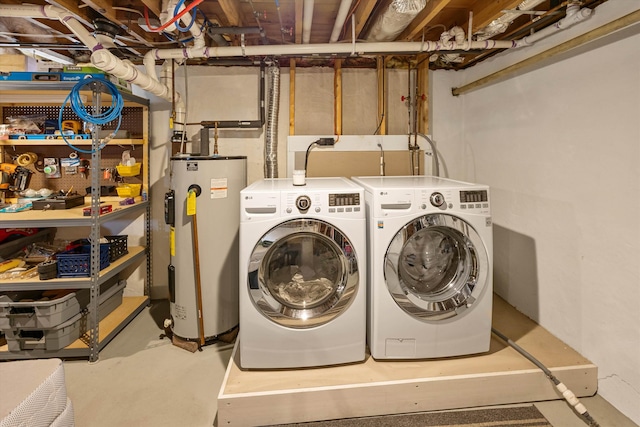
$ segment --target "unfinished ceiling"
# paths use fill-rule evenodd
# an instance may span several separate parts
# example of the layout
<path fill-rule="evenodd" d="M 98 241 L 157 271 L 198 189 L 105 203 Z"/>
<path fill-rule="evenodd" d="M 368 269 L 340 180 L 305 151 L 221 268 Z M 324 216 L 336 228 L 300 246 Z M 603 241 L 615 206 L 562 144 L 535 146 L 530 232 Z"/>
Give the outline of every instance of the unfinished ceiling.
<path fill-rule="evenodd" d="M 333 43 L 408 41 L 423 42 L 502 40 L 517 40 L 551 25 L 565 17 L 568 3 L 592 9 L 607 0 L 572 2 L 553 0 L 251 0 L 175 0 L 171 2 L 155 0 L 30 0 L 30 4 L 53 5 L 67 10 L 91 32 L 99 31 L 115 37 L 111 53 L 141 64 L 144 54 L 153 49 L 173 49 L 189 46 L 193 39 L 192 32 L 202 30 L 206 46 L 258 46 L 315 45 Z M 51 57 L 59 56 L 75 63 L 88 61 L 91 52 L 59 20 L 13 17 L 0 13 L 0 53 L 18 47 L 23 53 L 44 52 Z M 473 65 L 503 49 L 476 49 L 468 48 L 426 54 L 432 69 L 462 69 Z M 338 56 L 344 59 L 344 66 L 376 66 L 373 54 L 319 54 L 310 49 L 308 54 L 283 52 L 277 56 L 296 59 L 299 65 L 319 65 L 331 63 Z M 186 8 L 195 19 L 190 31 L 183 32 L 170 25 L 160 31 L 170 17 Z M 219 58 L 214 53 L 205 58 L 190 58 L 188 63 L 218 65 L 239 64 L 253 57 Z M 388 58 L 395 56 L 401 62 L 408 58 L 416 58 L 416 53 L 386 52 Z M 23 4 L 23 0 L 2 0 L 3 5 Z M 470 25 L 472 29 L 471 38 L 468 33 Z M 189 27 L 183 20 L 182 27 Z"/>

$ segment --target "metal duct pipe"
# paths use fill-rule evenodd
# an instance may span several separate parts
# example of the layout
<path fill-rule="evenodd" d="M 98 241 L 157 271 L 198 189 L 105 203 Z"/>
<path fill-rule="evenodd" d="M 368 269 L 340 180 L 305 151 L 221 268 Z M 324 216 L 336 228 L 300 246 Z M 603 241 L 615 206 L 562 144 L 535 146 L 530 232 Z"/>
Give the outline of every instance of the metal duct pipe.
<path fill-rule="evenodd" d="M 392 41 L 408 26 L 415 17 L 426 5 L 426 0 L 393 0 L 385 12 L 377 19 L 367 37 L 366 40 L 371 41 Z"/>
<path fill-rule="evenodd" d="M 486 40 L 498 34 L 504 33 L 512 22 L 519 17 L 525 12 L 532 9 L 543 2 L 545 0 L 525 0 L 519 4 L 515 10 L 505 11 L 503 15 L 493 21 L 485 27 L 475 32 L 476 38 L 478 40 Z M 468 30 L 471 34 L 473 30 L 470 26 Z"/>
<path fill-rule="evenodd" d="M 277 150 L 279 101 L 280 87 L 280 72 L 279 65 L 276 61 L 268 67 L 267 71 L 269 78 L 269 85 L 268 108 L 265 135 L 265 157 L 264 176 L 267 178 L 278 178 Z"/>

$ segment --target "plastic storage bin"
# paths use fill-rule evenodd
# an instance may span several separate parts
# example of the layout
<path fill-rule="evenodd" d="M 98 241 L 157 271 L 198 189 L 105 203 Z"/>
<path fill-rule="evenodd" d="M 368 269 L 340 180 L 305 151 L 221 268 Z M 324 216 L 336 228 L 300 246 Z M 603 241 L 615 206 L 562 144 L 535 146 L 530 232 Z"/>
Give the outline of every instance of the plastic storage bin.
<path fill-rule="evenodd" d="M 136 163 L 132 166 L 127 166 L 119 164 L 116 167 L 118 174 L 122 176 L 127 177 L 136 176 L 140 174 L 141 168 L 141 163 Z"/>
<path fill-rule="evenodd" d="M 76 291 L 62 290 L 44 292 L 40 291 L 25 291 L 11 292 L 0 296 L 0 329 L 4 330 L 14 328 L 50 328 L 61 324 L 77 314 L 89 304 L 90 298 L 89 288 Z"/>
<path fill-rule="evenodd" d="M 116 187 L 116 190 L 119 197 L 135 197 L 140 195 L 141 189 L 141 184 L 123 184 Z"/>
<path fill-rule="evenodd" d="M 58 277 L 85 277 L 90 276 L 90 257 L 91 245 L 83 245 L 68 251 L 62 252 L 56 255 L 58 272 Z M 110 265 L 109 256 L 109 243 L 102 243 L 100 246 L 100 271 Z"/>
<path fill-rule="evenodd" d="M 87 318 L 88 310 L 83 310 L 61 324 L 50 328 L 40 328 L 18 327 L 2 330 L 5 334 L 9 351 L 35 350 L 34 349 L 51 351 L 55 350 L 59 350 L 69 345 L 79 338 L 87 332 L 88 324 Z M 101 294 L 99 299 L 98 316 L 99 321 L 103 319 L 117 308 L 122 303 L 124 290 L 126 286 L 126 280 L 120 280 L 113 286 Z"/>
<path fill-rule="evenodd" d="M 104 236 L 105 239 L 107 239 L 110 245 L 109 252 L 109 261 L 112 262 L 120 258 L 128 253 L 128 246 L 127 242 L 128 236 L 126 235 L 113 235 L 109 236 Z"/>

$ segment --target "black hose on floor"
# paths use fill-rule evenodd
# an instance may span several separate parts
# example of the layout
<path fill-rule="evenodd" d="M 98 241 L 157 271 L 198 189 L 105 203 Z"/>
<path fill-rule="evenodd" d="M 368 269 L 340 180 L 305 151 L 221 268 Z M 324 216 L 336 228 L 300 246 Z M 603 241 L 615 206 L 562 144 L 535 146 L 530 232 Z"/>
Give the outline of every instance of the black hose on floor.
<path fill-rule="evenodd" d="M 548 368 L 533 356 L 505 335 L 493 328 L 492 329 L 492 333 L 498 337 L 539 368 L 554 384 L 563 397 L 581 417 L 585 423 L 591 427 L 601 427 L 588 412 L 586 408 L 578 399 L 573 392 L 566 387 Z"/>

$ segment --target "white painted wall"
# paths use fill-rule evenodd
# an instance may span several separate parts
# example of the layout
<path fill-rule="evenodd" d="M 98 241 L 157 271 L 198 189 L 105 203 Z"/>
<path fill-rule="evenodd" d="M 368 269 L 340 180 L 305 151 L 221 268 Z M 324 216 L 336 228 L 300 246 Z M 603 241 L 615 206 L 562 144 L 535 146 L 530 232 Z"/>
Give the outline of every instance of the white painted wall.
<path fill-rule="evenodd" d="M 184 66 L 176 69 L 176 89 L 186 100 L 187 122 L 246 119 L 258 119 L 258 68 L 234 67 L 197 67 L 190 66 L 187 71 L 186 85 Z M 171 132 L 169 128 L 170 103 L 136 89 L 138 95 L 150 97 L 150 174 L 152 209 L 151 229 L 152 233 L 153 284 L 151 291 L 151 298 L 168 298 L 167 267 L 169 263 L 169 228 L 164 222 L 164 195 L 170 188 L 169 165 Z M 329 135 L 334 133 L 333 68 L 300 68 L 296 68 L 296 104 L 295 135 Z M 361 70 L 343 69 L 343 134 L 373 134 L 378 125 L 375 70 Z M 251 183 L 264 177 L 264 148 L 265 136 L 263 130 L 247 130 L 219 129 L 219 155 L 247 155 L 248 174 L 247 181 Z M 280 105 L 278 119 L 278 169 L 280 177 L 286 177 L 287 153 L 286 145 L 289 134 L 289 67 L 281 67 L 280 92 Z M 406 92 L 407 72 L 391 70 L 389 79 L 394 82 L 389 89 L 390 105 L 397 110 L 388 118 L 388 134 L 406 132 L 406 107 L 399 98 Z M 188 126 L 187 140 L 199 139 L 200 126 Z M 211 131 L 210 153 L 213 153 L 213 131 Z M 266 93 L 267 103 L 269 90 L 267 85 Z M 191 151 L 188 143 L 185 152 Z"/>
<path fill-rule="evenodd" d="M 638 8 L 637 0 L 614 0 L 599 7 L 589 21 L 527 49 L 492 58 L 464 72 L 434 72 L 431 79 L 431 130 L 441 155 L 443 176 L 491 184 L 495 231 L 494 235 L 496 292 L 597 364 L 600 374 L 599 393 L 636 422 L 640 424 L 640 311 L 636 306 L 640 296 L 640 224 L 637 217 L 640 210 L 640 119 L 640 39 L 637 34 L 602 46 L 595 44 L 531 71 L 458 97 L 451 97 L 451 90 L 612 20 Z M 166 266 L 168 262 L 168 230 L 163 220 L 162 197 L 169 187 L 168 174 L 169 103 L 152 98 L 151 169 L 153 212 L 154 299 L 166 297 Z M 231 111 L 234 105 L 247 105 L 236 98 L 254 96 L 252 71 L 239 68 L 189 67 L 188 121 L 217 119 L 217 114 Z M 296 69 L 296 134 L 331 134 L 333 130 L 332 109 L 333 73 L 332 69 Z M 343 71 L 345 104 L 344 133 L 365 133 L 377 123 L 372 70 Z M 220 154 L 247 155 L 249 162 L 249 183 L 262 177 L 264 134 L 247 131 L 224 131 L 220 139 Z M 399 99 L 406 91 L 406 72 L 394 72 L 390 78 L 389 104 L 393 112 L 388 133 L 406 133 L 406 109 Z M 286 163 L 286 138 L 288 134 L 288 69 L 282 68 L 279 133 L 280 172 Z M 182 70 L 178 71 L 177 90 L 185 91 Z M 199 130 L 190 128 L 189 137 Z"/>
<path fill-rule="evenodd" d="M 492 207 L 494 226 L 495 290 L 512 304 L 594 362 L 599 368 L 599 393 L 635 422 L 640 423 L 640 268 L 640 80 L 640 30 L 636 27 L 544 63 L 519 75 L 454 98 L 449 90 L 468 83 L 638 9 L 640 4 L 632 0 L 609 1 L 598 8 L 590 20 L 532 48 L 495 57 L 463 72 L 433 72 L 433 135 L 447 163 L 449 177 L 489 184 L 492 190 Z"/>

